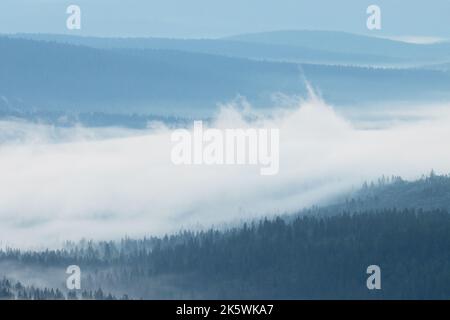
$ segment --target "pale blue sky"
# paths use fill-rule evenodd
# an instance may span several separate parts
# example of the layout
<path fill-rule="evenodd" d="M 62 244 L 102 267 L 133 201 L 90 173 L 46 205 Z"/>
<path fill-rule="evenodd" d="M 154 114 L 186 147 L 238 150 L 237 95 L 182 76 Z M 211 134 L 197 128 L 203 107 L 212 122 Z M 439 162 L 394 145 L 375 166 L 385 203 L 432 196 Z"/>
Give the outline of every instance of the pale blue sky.
<path fill-rule="evenodd" d="M 371 33 L 378 35 L 403 36 L 429 36 L 450 38 L 450 0 L 434 0 L 430 1 L 416 0 L 300 0 L 81 0 L 67 1 L 63 0 L 0 0 L 0 33 L 69 33 L 65 26 L 66 15 L 65 10 L 69 4 L 78 4 L 82 10 L 82 31 L 72 33 L 84 35 L 119 36 L 203 37 L 217 37 L 241 33 L 288 29 L 338 30 L 360 33 L 367 33 L 366 24 L 366 7 L 371 4 L 378 4 L 382 10 L 382 30 Z"/>

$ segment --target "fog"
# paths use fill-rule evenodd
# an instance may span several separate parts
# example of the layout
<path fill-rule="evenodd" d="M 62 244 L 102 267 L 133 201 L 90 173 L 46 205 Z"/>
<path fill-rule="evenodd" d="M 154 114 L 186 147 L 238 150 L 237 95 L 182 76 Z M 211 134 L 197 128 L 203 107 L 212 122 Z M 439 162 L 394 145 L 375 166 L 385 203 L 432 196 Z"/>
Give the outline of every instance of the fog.
<path fill-rule="evenodd" d="M 326 203 L 360 185 L 367 180 L 374 180 L 383 175 L 399 175 L 407 179 L 414 179 L 434 169 L 437 173 L 450 173 L 450 148 L 446 145 L 450 138 L 450 105 L 416 107 L 412 109 L 402 106 L 401 112 L 415 117 L 393 117 L 388 105 L 382 111 L 390 121 L 359 121 L 340 113 L 313 94 L 309 99 L 300 101 L 288 109 L 281 109 L 272 116 L 262 116 L 248 106 L 224 105 L 210 126 L 217 128 L 278 128 L 280 132 L 280 166 L 278 175 L 261 177 L 258 166 L 244 165 L 206 165 L 176 166 L 171 161 L 171 130 L 161 124 L 152 124 L 147 130 L 131 130 L 120 128 L 88 128 L 82 127 L 62 128 L 13 120 L 0 120 L 0 246 L 16 246 L 24 248 L 57 247 L 65 240 L 94 239 L 117 239 L 124 236 L 160 235 L 186 228 L 209 227 L 269 215 L 292 212 L 313 205 Z"/>

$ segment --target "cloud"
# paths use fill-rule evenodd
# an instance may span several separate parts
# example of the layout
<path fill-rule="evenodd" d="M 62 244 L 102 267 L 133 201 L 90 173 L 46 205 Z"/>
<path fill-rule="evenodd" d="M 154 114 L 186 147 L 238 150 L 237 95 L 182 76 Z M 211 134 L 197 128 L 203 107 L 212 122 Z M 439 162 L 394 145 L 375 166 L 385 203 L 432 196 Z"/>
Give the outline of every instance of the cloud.
<path fill-rule="evenodd" d="M 385 37 L 385 38 L 393 40 L 398 41 L 415 44 L 432 44 L 439 43 L 447 41 L 447 39 L 439 37 L 425 36 L 393 36 L 389 37 Z"/>
<path fill-rule="evenodd" d="M 171 129 L 160 125 L 146 130 L 131 130 L 115 128 L 100 129 L 79 127 L 61 128 L 24 122 L 0 121 L 0 244 L 24 247 L 57 246 L 66 240 L 78 240 L 83 237 L 97 239 L 115 239 L 125 236 L 159 235 L 201 225 L 205 227 L 268 215 L 290 212 L 329 200 L 365 181 L 392 174 L 413 179 L 433 169 L 440 173 L 450 172 L 450 148 L 446 145 L 450 138 L 450 106 L 442 106 L 438 109 L 418 108 L 414 115 L 421 115 L 407 121 L 391 122 L 380 127 L 361 126 L 341 115 L 315 95 L 301 102 L 295 107 L 276 112 L 271 116 L 262 116 L 248 108 L 241 110 L 232 105 L 225 106 L 210 125 L 216 128 L 280 128 L 280 167 L 278 176 L 260 176 L 259 166 L 237 165 L 175 166 L 171 161 Z"/>

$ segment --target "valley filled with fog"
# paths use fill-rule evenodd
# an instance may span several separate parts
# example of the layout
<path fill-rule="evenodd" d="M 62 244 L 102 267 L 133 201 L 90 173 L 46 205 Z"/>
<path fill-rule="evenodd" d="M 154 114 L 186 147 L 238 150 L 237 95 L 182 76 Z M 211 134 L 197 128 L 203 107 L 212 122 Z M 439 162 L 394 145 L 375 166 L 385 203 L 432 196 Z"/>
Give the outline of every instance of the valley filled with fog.
<path fill-rule="evenodd" d="M 27 248 L 58 247 L 66 240 L 76 241 L 80 239 L 111 240 L 127 236 L 161 235 L 185 229 L 199 229 L 251 220 L 256 218 L 292 212 L 315 205 L 323 205 L 358 188 L 366 181 L 374 181 L 382 176 L 400 176 L 406 179 L 416 179 L 432 170 L 442 174 L 450 172 L 450 150 L 443 145 L 450 137 L 450 105 L 425 105 L 408 108 L 400 107 L 369 113 L 339 112 L 311 91 L 309 96 L 289 108 L 278 109 L 269 116 L 260 114 L 247 104 L 231 104 L 224 106 L 207 125 L 216 128 L 280 128 L 280 155 L 279 174 L 272 176 L 260 176 L 258 167 L 246 165 L 175 166 L 170 158 L 172 145 L 170 136 L 174 128 L 161 122 L 150 122 L 147 129 L 136 129 L 113 127 L 58 126 L 17 120 L 1 120 L 0 125 L 0 188 L 1 192 L 0 207 L 2 245 Z M 191 131 L 192 123 L 185 127 Z"/>

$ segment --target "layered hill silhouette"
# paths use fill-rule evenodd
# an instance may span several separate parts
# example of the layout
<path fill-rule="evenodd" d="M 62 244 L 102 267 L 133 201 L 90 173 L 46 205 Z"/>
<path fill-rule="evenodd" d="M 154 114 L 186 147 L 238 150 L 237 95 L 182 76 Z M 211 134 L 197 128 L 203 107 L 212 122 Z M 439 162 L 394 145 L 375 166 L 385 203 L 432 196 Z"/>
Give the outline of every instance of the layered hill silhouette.
<path fill-rule="evenodd" d="M 96 112 L 129 114 L 134 113 L 169 116 L 174 115 L 209 116 L 217 110 L 218 104 L 232 101 L 238 97 L 245 97 L 255 108 L 269 108 L 274 105 L 273 96 L 279 94 L 302 96 L 306 94 L 306 81 L 319 90 L 326 101 L 338 106 L 355 105 L 361 106 L 388 101 L 440 101 L 449 98 L 450 72 L 443 70 L 431 70 L 424 68 L 384 68 L 267 61 L 187 51 L 170 48 L 151 49 L 139 47 L 104 48 L 49 41 L 41 41 L 4 37 L 0 37 L 0 112 L 11 110 L 21 110 L 25 112 Z M 103 42 L 121 40 L 102 39 Z"/>

